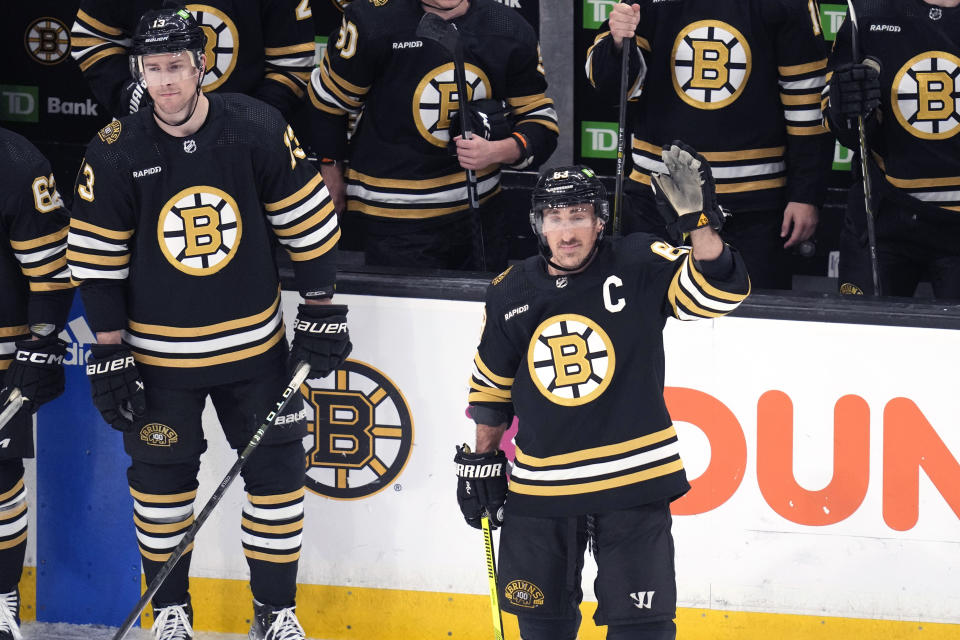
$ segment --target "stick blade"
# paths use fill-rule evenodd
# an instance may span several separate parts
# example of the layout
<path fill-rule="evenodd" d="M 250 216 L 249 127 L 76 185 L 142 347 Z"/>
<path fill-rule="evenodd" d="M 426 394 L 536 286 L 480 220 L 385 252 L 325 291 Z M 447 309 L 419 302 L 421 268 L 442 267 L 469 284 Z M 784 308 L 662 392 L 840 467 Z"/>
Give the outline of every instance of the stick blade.
<path fill-rule="evenodd" d="M 452 53 L 456 50 L 458 35 L 455 26 L 444 20 L 438 15 L 427 12 L 422 16 L 415 33 L 418 37 L 436 42 Z"/>

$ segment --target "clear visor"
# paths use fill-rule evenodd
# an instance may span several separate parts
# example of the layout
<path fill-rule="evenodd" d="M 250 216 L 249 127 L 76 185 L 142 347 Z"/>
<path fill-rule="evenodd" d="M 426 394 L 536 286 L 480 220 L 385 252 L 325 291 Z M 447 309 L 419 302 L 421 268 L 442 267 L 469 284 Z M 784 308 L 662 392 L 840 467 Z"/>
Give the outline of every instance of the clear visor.
<path fill-rule="evenodd" d="M 175 53 L 151 54 L 131 57 L 131 65 L 135 78 L 149 87 L 156 87 L 178 83 L 184 80 L 197 78 L 199 71 L 198 64 L 192 51 L 180 51 Z"/>
<path fill-rule="evenodd" d="M 540 211 L 540 225 L 542 232 L 547 233 L 563 230 L 588 228 L 594 225 L 596 219 L 593 205 L 588 203 L 575 204 L 577 205 L 544 208 Z"/>

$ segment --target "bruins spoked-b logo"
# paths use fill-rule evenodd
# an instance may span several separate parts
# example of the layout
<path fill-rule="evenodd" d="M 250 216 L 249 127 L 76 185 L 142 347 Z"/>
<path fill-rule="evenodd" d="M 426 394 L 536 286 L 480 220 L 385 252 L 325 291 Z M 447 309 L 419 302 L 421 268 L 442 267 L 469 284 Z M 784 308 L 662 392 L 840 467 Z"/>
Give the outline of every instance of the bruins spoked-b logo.
<path fill-rule="evenodd" d="M 204 52 L 206 60 L 206 72 L 202 81 L 202 87 L 204 91 L 214 91 L 228 79 L 235 67 L 239 45 L 239 38 L 237 28 L 231 19 L 221 11 L 211 6 L 200 4 L 187 4 L 186 8 L 192 13 L 206 35 L 206 44 Z"/>
<path fill-rule="evenodd" d="M 368 364 L 348 359 L 334 374 L 323 379 L 310 379 L 301 389 L 305 397 L 309 432 L 306 441 L 306 487 L 313 492 L 330 498 L 349 500 L 371 496 L 389 486 L 401 473 L 410 455 L 414 431 L 410 409 L 401 391 L 386 375 Z"/>
<path fill-rule="evenodd" d="M 960 74 L 960 58 L 944 51 L 929 51 L 916 56 L 906 62 L 896 75 L 892 85 L 891 101 L 896 118 L 909 133 L 918 138 L 935 140 L 949 138 L 960 132 L 960 116 L 958 112 L 960 97 L 960 86 L 957 79 Z"/>
<path fill-rule="evenodd" d="M 615 369 L 615 352 L 611 340 L 598 324 L 585 316 L 573 314 L 564 314 L 551 317 L 540 324 L 534 332 L 528 351 L 528 365 L 531 379 L 544 396 L 554 403 L 566 406 L 575 406 L 587 403 L 597 398 L 605 391 L 611 380 Z"/>
<path fill-rule="evenodd" d="M 69 29 L 59 20 L 51 17 L 42 17 L 32 22 L 25 32 L 24 41 L 27 51 L 34 60 L 45 65 L 54 65 L 65 59 L 70 49 Z"/>
<path fill-rule="evenodd" d="M 438 147 L 446 147 L 450 139 L 449 130 L 451 114 L 457 112 L 459 101 L 453 62 L 439 66 L 428 72 L 418 85 L 415 91 L 412 105 L 414 120 L 421 135 L 430 143 Z M 485 73 L 475 65 L 467 63 L 464 71 L 467 96 L 465 101 L 479 100 L 493 95 L 491 85 Z"/>
<path fill-rule="evenodd" d="M 190 275 L 203 276 L 214 274 L 226 266 L 235 255 L 241 239 L 242 225 L 238 207 L 235 201 L 229 194 L 210 186 L 194 186 L 179 192 L 164 205 L 160 213 L 157 232 L 159 245 L 165 257 L 175 268 Z"/>
<path fill-rule="evenodd" d="M 671 58 L 674 67 L 673 82 L 675 89 L 682 100 L 693 107 L 706 110 L 720 109 L 734 102 L 744 90 L 751 72 L 752 62 L 750 47 L 743 35 L 731 25 L 715 20 L 702 20 L 689 25 L 680 32 L 675 42 Z"/>

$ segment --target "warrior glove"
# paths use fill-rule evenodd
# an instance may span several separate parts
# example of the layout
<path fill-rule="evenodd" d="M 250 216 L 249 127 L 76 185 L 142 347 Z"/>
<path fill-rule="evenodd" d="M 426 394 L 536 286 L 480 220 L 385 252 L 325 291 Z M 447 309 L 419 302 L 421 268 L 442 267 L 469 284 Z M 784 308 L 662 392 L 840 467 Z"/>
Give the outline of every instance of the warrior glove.
<path fill-rule="evenodd" d="M 880 65 L 874 58 L 866 58 L 862 64 L 846 64 L 838 66 L 834 71 L 830 81 L 829 96 L 831 114 L 835 122 L 850 122 L 858 117 L 868 118 L 880 105 Z"/>
<path fill-rule="evenodd" d="M 133 428 L 135 419 L 145 413 L 146 407 L 144 387 L 131 352 L 124 344 L 93 344 L 91 348 L 91 355 L 85 368 L 91 383 L 93 402 L 105 421 L 115 429 L 124 432 L 130 432 Z"/>
<path fill-rule="evenodd" d="M 147 108 L 153 101 L 148 91 L 144 80 L 132 80 L 121 90 L 119 106 L 120 105 L 121 112 L 118 117 L 136 113 L 142 108 Z M 121 111 L 125 108 L 129 110 L 125 112 Z"/>
<path fill-rule="evenodd" d="M 34 340 L 28 339 L 16 342 L 17 351 L 4 377 L 4 386 L 0 394 L 0 407 L 6 404 L 14 388 L 19 389 L 25 401 L 21 409 L 31 414 L 41 405 L 57 397 L 64 391 L 65 381 L 63 362 L 66 351 L 66 343 L 55 335 L 51 335 Z"/>
<path fill-rule="evenodd" d="M 346 305 L 324 304 L 311 305 L 301 304 L 298 309 L 298 314 L 294 327 L 294 336 L 290 352 L 289 367 L 294 370 L 298 362 L 303 361 L 311 365 L 310 378 L 323 378 L 340 366 L 350 353 L 352 348 L 347 327 L 346 317 L 348 309 Z"/>
<path fill-rule="evenodd" d="M 661 156 L 670 174 L 652 174 L 652 184 L 658 209 L 666 224 L 667 230 L 674 244 L 680 244 L 684 234 L 697 229 L 708 227 L 718 230 L 722 228 L 724 215 L 716 200 L 714 180 L 708 162 L 691 147 L 680 141 L 674 141 L 669 147 L 665 146 Z"/>
<path fill-rule="evenodd" d="M 481 529 L 481 519 L 485 512 L 489 518 L 491 527 L 496 528 L 502 525 L 504 520 L 504 507 L 507 491 L 507 482 L 506 471 L 507 459 L 502 451 L 483 453 L 472 453 L 469 446 L 465 444 L 461 447 L 456 447 L 455 461 L 457 478 L 457 499 L 462 513 L 467 523 L 477 529 Z"/>

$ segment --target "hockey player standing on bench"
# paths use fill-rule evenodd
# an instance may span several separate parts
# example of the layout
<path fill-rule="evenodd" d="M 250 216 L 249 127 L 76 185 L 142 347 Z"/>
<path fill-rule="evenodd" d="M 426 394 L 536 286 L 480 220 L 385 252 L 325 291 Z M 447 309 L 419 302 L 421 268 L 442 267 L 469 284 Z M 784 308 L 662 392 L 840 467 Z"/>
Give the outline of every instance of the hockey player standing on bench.
<path fill-rule="evenodd" d="M 816 0 L 681 0 L 614 5 L 608 21 L 609 30 L 601 32 L 588 52 L 586 70 L 591 83 L 614 102 L 618 94 L 621 48 L 625 41 L 632 55 L 628 89 L 633 168 L 626 183 L 624 233 L 639 230 L 659 232 L 662 226 L 648 188 L 651 172 L 664 170 L 659 158 L 660 147 L 674 138 L 685 140 L 700 151 L 712 165 L 720 205 L 732 215 L 724 225 L 723 239 L 739 249 L 757 289 L 790 289 L 792 276 L 786 251 L 813 236 L 824 195 L 833 146 L 819 113 L 820 93 L 825 84 L 826 54 Z M 649 72 L 641 84 L 637 77 L 639 55 L 643 55 Z"/>
<path fill-rule="evenodd" d="M 659 177 L 661 207 L 669 234 L 689 233 L 693 249 L 673 247 L 652 234 L 638 233 L 619 239 L 604 239 L 608 209 L 603 185 L 585 166 L 547 170 L 533 191 L 531 219 L 541 252 L 495 278 L 487 290 L 484 323 L 469 392 L 470 413 L 477 425 L 475 450 L 457 450 L 458 500 L 467 523 L 477 528 L 485 511 L 493 526 L 502 525 L 498 595 L 505 610 L 518 616 L 522 640 L 574 640 L 579 626 L 580 580 L 585 547 L 590 544 L 598 564 L 596 624 L 609 626 L 609 640 L 672 640 L 675 636 L 676 593 L 670 503 L 689 489 L 674 429 L 663 398 L 664 358 L 662 331 L 668 317 L 689 320 L 721 316 L 735 309 L 749 293 L 749 278 L 738 252 L 723 243 L 716 229 L 722 225 L 706 161 L 680 142 L 662 154 L 671 175 Z M 507 491 L 506 457 L 497 447 L 515 412 L 519 420 L 515 462 Z"/>
<path fill-rule="evenodd" d="M 320 66 L 312 74 L 309 95 L 314 108 L 311 147 L 325 158 L 321 171 L 339 210 L 363 215 L 366 264 L 436 268 L 471 268 L 472 236 L 464 169 L 475 170 L 488 270 L 500 270 L 506 265 L 508 245 L 498 198 L 500 166 L 522 169 L 537 168 L 555 149 L 558 129 L 552 100 L 545 95 L 547 85 L 534 31 L 517 12 L 491 0 L 378 0 L 351 3 L 345 10 L 340 32 L 332 35 Z M 426 11 L 456 25 L 463 46 L 468 97 L 457 96 L 451 54 L 437 43 L 418 37 L 417 26 Z M 465 141 L 451 125 L 459 101 L 466 100 L 488 117 L 483 128 L 474 122 L 474 138 Z M 347 146 L 348 115 L 362 112 L 358 128 Z M 343 160 L 350 161 L 344 176 Z"/>
<path fill-rule="evenodd" d="M 0 315 L 0 410 L 4 409 L 15 388 L 28 399 L 0 432 L 0 616 L 0 640 L 19 639 L 20 605 L 19 583 L 27 544 L 28 514 L 23 459 L 34 457 L 32 413 L 42 404 L 57 397 L 64 389 L 63 359 L 67 345 L 57 337 L 66 323 L 73 296 L 73 287 L 66 261 L 68 214 L 57 190 L 49 163 L 31 143 L 15 133 L 0 128 Z"/>
<path fill-rule="evenodd" d="M 200 457 L 206 447 L 200 415 L 209 396 L 231 448 L 243 449 L 290 379 L 288 362 L 308 361 L 312 377 L 324 376 L 337 367 L 350 351 L 345 306 L 330 304 L 336 273 L 334 255 L 339 234 L 338 219 L 320 175 L 307 162 L 294 134 L 276 109 L 242 94 L 202 94 L 205 63 L 203 31 L 187 10 L 167 9 L 145 13 L 133 37 L 131 67 L 153 97 L 152 106 L 108 125 L 91 140 L 77 182 L 77 196 L 71 224 L 68 258 L 74 278 L 79 279 L 88 321 L 97 336 L 87 368 L 95 404 L 109 425 L 123 432 L 124 447 L 133 460 L 127 474 L 144 572 L 149 583 L 192 523 Z M 250 570 L 254 609 L 251 640 L 292 640 L 305 637 L 294 613 L 297 571 L 303 523 L 305 413 L 297 394 L 241 470 L 247 495 L 241 523 L 241 540 Z M 184 640 L 192 637 L 192 612 L 188 592 L 189 550 L 153 598 L 157 640 Z M 293 260 L 296 284 L 302 296 L 292 349 L 288 351 L 280 305 L 280 283 L 271 243 L 274 236 Z M 310 334 L 309 328 L 321 324 L 340 328 L 336 333 Z"/>

